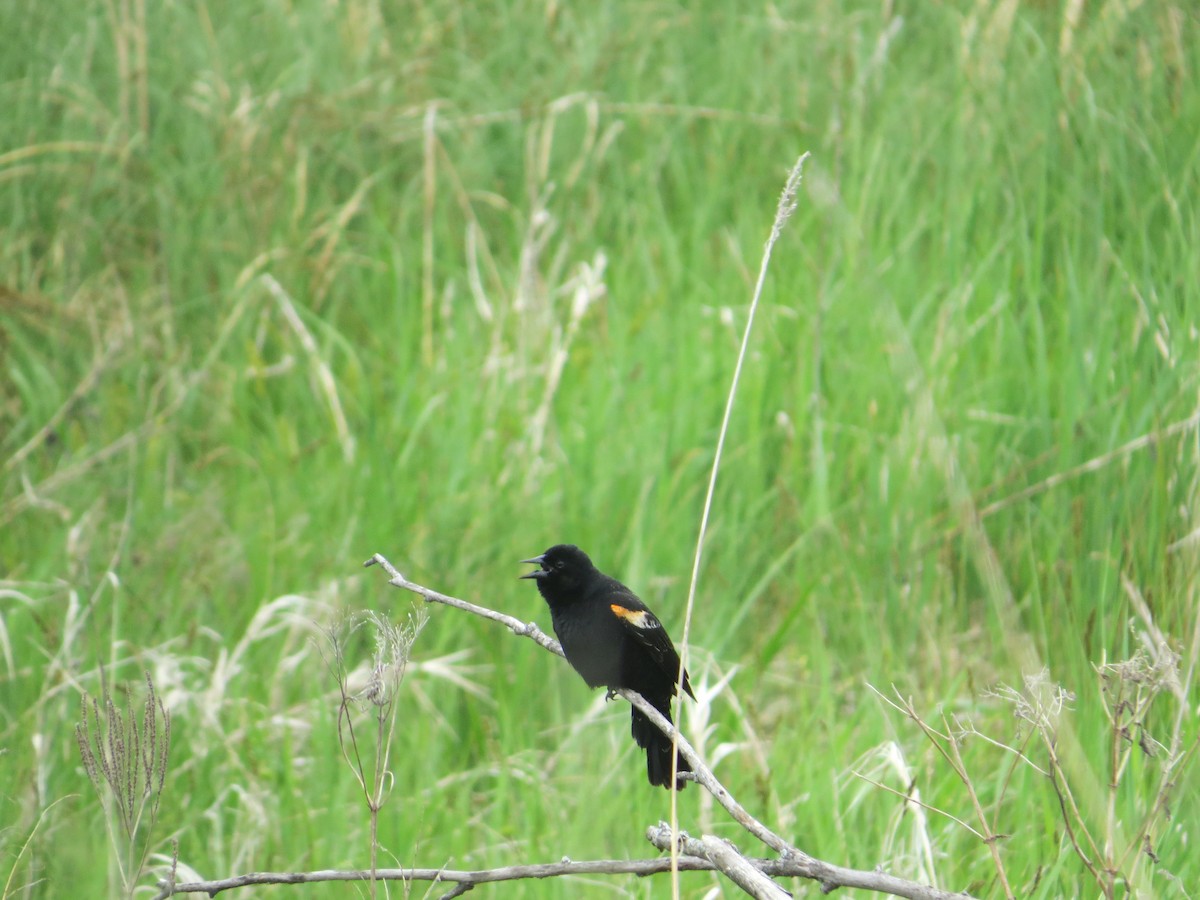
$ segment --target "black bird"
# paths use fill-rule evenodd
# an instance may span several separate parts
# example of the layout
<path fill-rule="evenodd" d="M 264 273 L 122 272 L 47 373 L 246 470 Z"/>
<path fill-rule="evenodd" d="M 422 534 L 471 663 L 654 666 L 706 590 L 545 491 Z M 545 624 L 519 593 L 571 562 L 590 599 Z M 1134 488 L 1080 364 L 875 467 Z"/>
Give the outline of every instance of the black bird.
<path fill-rule="evenodd" d="M 635 690 L 671 722 L 670 704 L 675 692 L 682 661 L 661 622 L 629 588 L 595 568 L 588 555 L 574 545 L 559 544 L 540 556 L 522 562 L 539 565 L 538 569 L 519 577 L 535 579 L 539 591 L 551 609 L 553 627 L 567 660 L 590 687 Z M 632 708 L 632 737 L 647 753 L 647 772 L 651 785 L 670 787 L 672 764 L 672 743 L 642 712 Z M 692 771 L 682 756 L 677 761 L 677 772 Z M 694 699 L 688 678 L 684 672 L 683 690 Z M 683 779 L 676 779 L 675 790 L 685 787 Z"/>

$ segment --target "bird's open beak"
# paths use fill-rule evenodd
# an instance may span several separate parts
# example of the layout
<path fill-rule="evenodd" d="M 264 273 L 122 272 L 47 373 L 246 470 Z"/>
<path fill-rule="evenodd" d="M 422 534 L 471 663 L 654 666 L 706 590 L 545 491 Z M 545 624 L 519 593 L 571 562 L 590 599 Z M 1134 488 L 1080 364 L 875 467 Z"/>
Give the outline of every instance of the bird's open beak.
<path fill-rule="evenodd" d="M 544 555 L 528 559 L 519 562 L 537 565 L 539 568 L 520 576 L 519 579 L 538 579 L 547 574 L 545 570 L 540 568 L 544 559 Z"/>

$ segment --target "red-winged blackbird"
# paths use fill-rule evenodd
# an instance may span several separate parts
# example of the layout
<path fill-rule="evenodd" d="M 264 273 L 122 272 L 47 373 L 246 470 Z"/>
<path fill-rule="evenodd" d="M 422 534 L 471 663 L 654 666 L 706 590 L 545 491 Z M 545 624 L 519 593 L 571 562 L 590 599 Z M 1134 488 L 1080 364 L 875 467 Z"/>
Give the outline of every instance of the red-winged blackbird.
<path fill-rule="evenodd" d="M 541 568 L 519 577 L 535 579 L 539 591 L 550 607 L 553 626 L 566 658 L 590 687 L 636 690 L 671 722 L 670 703 L 676 689 L 681 660 L 666 630 L 649 609 L 629 588 L 597 570 L 587 555 L 575 545 L 555 545 L 540 556 L 522 562 L 537 564 Z M 632 711 L 632 736 L 647 753 L 647 772 L 651 785 L 670 787 L 672 764 L 672 742 L 635 707 Z M 686 672 L 683 679 L 683 690 L 694 699 Z M 677 772 L 691 771 L 681 756 L 677 763 Z M 685 782 L 678 778 L 674 788 L 683 789 Z"/>

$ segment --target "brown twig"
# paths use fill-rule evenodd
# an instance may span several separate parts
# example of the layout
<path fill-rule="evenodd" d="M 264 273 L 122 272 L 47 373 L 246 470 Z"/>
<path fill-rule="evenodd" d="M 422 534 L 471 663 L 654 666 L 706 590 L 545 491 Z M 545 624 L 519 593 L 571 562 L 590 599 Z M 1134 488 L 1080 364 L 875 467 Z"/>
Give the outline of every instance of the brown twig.
<path fill-rule="evenodd" d="M 921 808 L 950 819 L 968 831 L 981 841 L 988 840 L 984 835 L 968 823 L 947 811 L 916 798 L 913 794 L 898 790 L 866 775 L 856 770 L 851 770 L 851 774 L 870 785 L 904 800 L 906 804 L 912 804 Z"/>
<path fill-rule="evenodd" d="M 965 821 L 936 808 L 928 807 L 956 821 L 988 846 L 1005 898 L 1013 898 L 1014 894 L 1009 883 L 998 844 L 1002 836 L 994 832 L 988 820 L 960 751 L 960 738 L 955 734 L 944 714 L 942 718 L 945 733 L 939 732 L 925 721 L 916 709 L 913 700 L 900 694 L 899 690 L 894 684 L 895 702 L 868 684 L 869 688 L 884 701 L 913 721 L 963 784 L 983 832 L 971 827 Z"/>
<path fill-rule="evenodd" d="M 987 846 L 992 857 L 1005 897 L 1010 899 L 1015 897 L 1009 882 L 1000 852 L 999 841 L 1002 836 L 993 832 L 961 754 L 958 738 L 952 735 L 948 745 L 952 760 L 952 767 L 964 785 L 979 823 L 986 833 L 983 839 Z M 949 734 L 950 726 L 943 713 L 943 724 Z"/>

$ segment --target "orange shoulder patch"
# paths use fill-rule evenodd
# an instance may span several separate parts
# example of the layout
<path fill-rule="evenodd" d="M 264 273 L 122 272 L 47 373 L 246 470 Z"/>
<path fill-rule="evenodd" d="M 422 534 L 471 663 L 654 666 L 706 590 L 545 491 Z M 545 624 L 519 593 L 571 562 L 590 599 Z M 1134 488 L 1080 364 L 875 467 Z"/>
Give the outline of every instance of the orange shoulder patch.
<path fill-rule="evenodd" d="M 614 614 L 638 628 L 644 628 L 648 627 L 647 614 L 645 610 L 638 611 L 627 608 L 618 604 L 611 604 L 610 607 Z"/>

